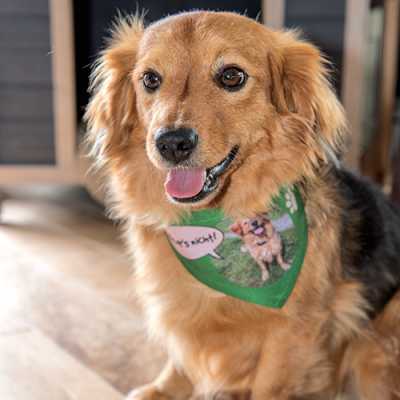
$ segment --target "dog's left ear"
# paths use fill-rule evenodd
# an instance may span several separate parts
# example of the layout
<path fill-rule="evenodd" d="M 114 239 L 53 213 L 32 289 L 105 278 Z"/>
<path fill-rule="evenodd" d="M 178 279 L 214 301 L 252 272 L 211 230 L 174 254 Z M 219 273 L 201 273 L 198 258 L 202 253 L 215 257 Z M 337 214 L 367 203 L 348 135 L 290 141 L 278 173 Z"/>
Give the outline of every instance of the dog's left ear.
<path fill-rule="evenodd" d="M 294 116 L 298 122 L 303 122 L 308 131 L 312 134 L 321 147 L 322 153 L 332 151 L 336 154 L 342 150 L 346 123 L 342 107 L 336 96 L 328 79 L 329 75 L 329 64 L 316 47 L 299 39 L 295 33 L 289 31 L 276 36 L 277 42 L 268 57 L 270 80 L 271 100 L 279 114 Z"/>

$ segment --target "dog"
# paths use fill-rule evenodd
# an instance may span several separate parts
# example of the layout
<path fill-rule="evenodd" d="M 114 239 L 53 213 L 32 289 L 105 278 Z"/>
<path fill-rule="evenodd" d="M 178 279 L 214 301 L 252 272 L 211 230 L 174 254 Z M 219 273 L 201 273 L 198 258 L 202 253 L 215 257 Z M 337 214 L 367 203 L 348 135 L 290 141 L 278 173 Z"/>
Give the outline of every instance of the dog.
<path fill-rule="evenodd" d="M 290 268 L 290 264 L 286 263 L 283 258 L 283 247 L 281 237 L 272 224 L 270 220 L 262 216 L 258 216 L 251 219 L 245 219 L 235 223 L 230 226 L 230 230 L 237 235 L 241 237 L 245 245 L 245 249 L 249 252 L 260 268 L 261 274 L 261 279 L 264 283 L 270 278 L 270 266 L 275 259 L 282 269 L 287 270 Z"/>
<path fill-rule="evenodd" d="M 347 133 L 343 110 L 329 82 L 330 67 L 317 48 L 303 40 L 295 32 L 271 30 L 259 23 L 234 13 L 197 11 L 168 17 L 147 27 L 136 16 L 119 22 L 94 68 L 91 86 L 92 97 L 87 109 L 88 139 L 97 164 L 109 179 L 110 207 L 114 217 L 123 222 L 127 246 L 134 257 L 135 290 L 142 303 L 150 336 L 164 347 L 170 359 L 157 379 L 131 393 L 130 399 L 186 399 L 196 395 L 212 396 L 217 393 L 250 392 L 253 400 L 334 399 L 338 396 L 370 400 L 400 399 L 400 266 L 400 212 L 372 184 L 341 167 L 335 160 L 344 152 Z M 219 293 L 200 283 L 183 268 L 166 239 L 165 229 L 195 209 L 218 208 L 235 221 L 266 212 L 266 207 L 283 185 L 297 185 L 303 199 L 308 226 L 308 246 L 302 268 L 290 297 L 282 308 L 275 309 L 257 305 Z"/>

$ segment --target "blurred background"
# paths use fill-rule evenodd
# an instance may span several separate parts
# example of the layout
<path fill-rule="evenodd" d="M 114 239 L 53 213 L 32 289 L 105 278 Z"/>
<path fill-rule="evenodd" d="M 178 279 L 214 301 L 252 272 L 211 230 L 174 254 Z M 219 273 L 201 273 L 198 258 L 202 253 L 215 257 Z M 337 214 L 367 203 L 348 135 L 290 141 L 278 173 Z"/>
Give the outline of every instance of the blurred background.
<path fill-rule="evenodd" d="M 351 134 L 349 151 L 344 160 L 347 166 L 375 180 L 396 202 L 400 203 L 400 93 L 398 56 L 400 0 L 138 0 L 0 0 L 0 354 L 0 398 L 17 400 L 121 399 L 128 390 L 151 379 L 161 367 L 164 357 L 161 351 L 146 342 L 140 311 L 131 292 L 130 266 L 119 237 L 118 228 L 104 216 L 102 178 L 88 173 L 89 161 L 82 156 L 81 143 L 85 128 L 81 118 L 88 100 L 87 88 L 91 64 L 102 47 L 111 22 L 119 12 L 134 13 L 137 8 L 146 10 L 146 24 L 178 11 L 198 9 L 228 10 L 243 13 L 273 28 L 297 28 L 323 51 L 334 64 L 334 86 L 347 112 Z"/>

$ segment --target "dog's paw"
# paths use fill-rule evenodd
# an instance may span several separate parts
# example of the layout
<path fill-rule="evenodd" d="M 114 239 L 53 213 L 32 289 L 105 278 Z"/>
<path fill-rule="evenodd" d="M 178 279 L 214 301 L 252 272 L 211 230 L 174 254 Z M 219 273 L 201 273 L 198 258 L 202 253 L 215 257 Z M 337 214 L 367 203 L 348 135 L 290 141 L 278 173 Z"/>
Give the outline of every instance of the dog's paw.
<path fill-rule="evenodd" d="M 268 271 L 267 270 L 263 270 L 261 273 L 261 278 L 263 283 L 264 282 L 268 281 L 270 276 Z"/>
<path fill-rule="evenodd" d="M 282 266 L 282 269 L 286 271 L 290 269 L 291 265 L 291 264 L 286 263 L 282 263 L 281 268 Z"/>
<path fill-rule="evenodd" d="M 131 391 L 125 399 L 126 400 L 169 400 L 176 399 L 162 392 L 152 385 L 145 385 L 147 386 L 140 387 Z"/>

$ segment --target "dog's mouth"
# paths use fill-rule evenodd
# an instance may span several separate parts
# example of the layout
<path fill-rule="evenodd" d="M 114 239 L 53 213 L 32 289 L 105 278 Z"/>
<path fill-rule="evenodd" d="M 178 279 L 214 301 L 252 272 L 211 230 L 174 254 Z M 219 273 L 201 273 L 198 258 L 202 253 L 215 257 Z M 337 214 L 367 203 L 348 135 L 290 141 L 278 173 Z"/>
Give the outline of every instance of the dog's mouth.
<path fill-rule="evenodd" d="M 164 186 L 167 193 L 174 201 L 182 203 L 193 203 L 201 201 L 216 190 L 219 185 L 219 177 L 227 171 L 238 154 L 239 146 L 234 146 L 226 157 L 214 166 L 210 168 L 176 168 L 169 170 L 166 181 Z"/>
<path fill-rule="evenodd" d="M 251 231 L 254 235 L 259 236 L 263 236 L 265 233 L 265 229 L 261 226 L 257 226 L 256 228 Z"/>

